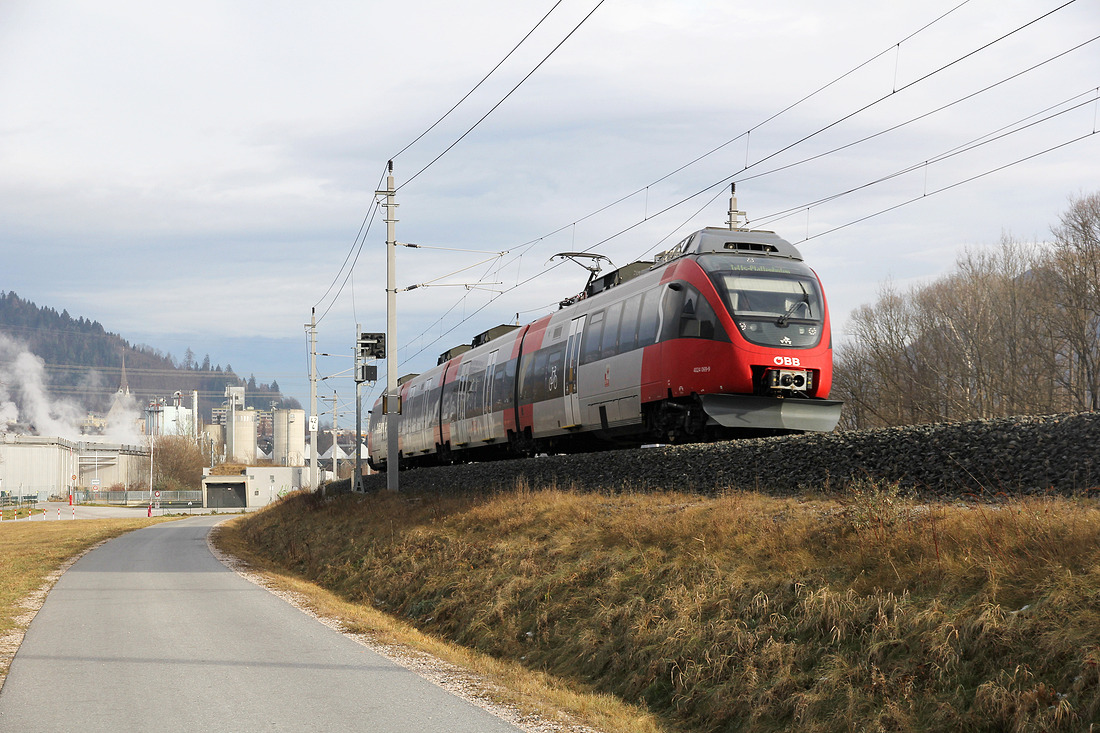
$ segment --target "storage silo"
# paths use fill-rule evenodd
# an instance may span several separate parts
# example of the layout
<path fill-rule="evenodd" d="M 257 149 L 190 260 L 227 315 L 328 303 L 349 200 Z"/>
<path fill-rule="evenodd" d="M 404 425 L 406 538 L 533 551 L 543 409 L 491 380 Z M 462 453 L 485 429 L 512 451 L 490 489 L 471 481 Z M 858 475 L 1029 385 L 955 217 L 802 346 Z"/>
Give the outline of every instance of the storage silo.
<path fill-rule="evenodd" d="M 249 465 L 255 462 L 256 458 L 257 431 L 256 412 L 252 410 L 242 410 L 238 409 L 229 411 L 229 423 L 226 431 L 227 441 L 227 461 Z"/>
<path fill-rule="evenodd" d="M 203 426 L 204 444 L 211 446 L 212 452 L 220 456 L 224 456 L 226 447 L 225 426 L 220 424 L 207 424 Z"/>
<path fill-rule="evenodd" d="M 275 411 L 273 424 L 274 442 L 272 461 L 279 466 L 305 466 L 305 411 L 301 409 L 284 409 Z"/>

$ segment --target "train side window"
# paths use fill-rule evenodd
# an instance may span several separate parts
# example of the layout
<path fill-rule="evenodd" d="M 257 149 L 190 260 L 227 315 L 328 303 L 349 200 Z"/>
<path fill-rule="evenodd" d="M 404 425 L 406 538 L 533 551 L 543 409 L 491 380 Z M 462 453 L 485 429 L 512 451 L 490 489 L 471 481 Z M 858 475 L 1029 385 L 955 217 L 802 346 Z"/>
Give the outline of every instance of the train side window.
<path fill-rule="evenodd" d="M 435 385 L 429 394 L 429 410 L 428 419 L 431 425 L 435 425 L 439 417 L 441 389 L 441 385 Z"/>
<path fill-rule="evenodd" d="M 636 347 L 636 343 L 638 320 L 643 294 L 639 293 L 626 300 L 624 304 L 619 334 L 619 344 L 618 349 L 619 353 L 625 353 L 632 350 Z"/>
<path fill-rule="evenodd" d="M 409 431 L 414 431 L 417 429 L 416 422 L 416 410 L 419 404 L 417 397 L 418 388 L 414 385 L 406 393 L 402 410 L 404 428 Z"/>
<path fill-rule="evenodd" d="M 532 380 L 532 402 L 538 402 L 547 399 L 545 374 L 547 368 L 548 354 L 548 350 L 540 350 L 535 354 L 534 365 L 534 376 Z"/>
<path fill-rule="evenodd" d="M 601 342 L 601 358 L 609 358 L 616 355 L 619 324 L 622 310 L 622 302 L 610 305 L 606 310 L 606 315 Z"/>
<path fill-rule="evenodd" d="M 582 348 L 582 358 L 581 363 L 586 364 L 600 359 L 601 341 L 605 315 L 603 310 L 590 316 L 585 327 Z"/>
<path fill-rule="evenodd" d="M 534 355 L 529 353 L 522 356 L 519 385 L 519 397 L 522 404 L 533 402 L 534 364 Z"/>
<path fill-rule="evenodd" d="M 685 305 L 686 286 L 680 281 L 676 289 L 665 287 L 661 303 L 662 325 L 658 340 L 663 342 L 679 336 L 681 315 Z"/>
<path fill-rule="evenodd" d="M 548 351 L 546 366 L 543 372 L 544 378 L 544 399 L 550 399 L 561 396 L 564 382 L 564 358 L 565 350 L 562 344 Z"/>
<path fill-rule="evenodd" d="M 678 336 L 682 338 L 698 338 L 701 336 L 700 331 L 700 324 L 697 312 L 697 302 L 700 300 L 698 292 L 690 288 L 684 297 L 684 302 L 680 312 Z"/>
<path fill-rule="evenodd" d="M 464 411 L 460 418 L 467 419 L 477 416 L 480 412 L 479 405 L 480 400 L 479 395 L 481 383 L 480 376 L 482 373 L 478 368 L 479 365 L 472 363 L 463 386 L 463 389 L 466 394 L 463 400 Z"/>
<path fill-rule="evenodd" d="M 456 393 L 458 385 L 457 381 L 453 380 L 443 385 L 442 392 L 441 420 L 445 423 L 453 423 L 457 417 L 455 413 L 456 401 Z"/>
<path fill-rule="evenodd" d="M 688 286 L 684 292 L 683 302 L 679 319 L 679 338 L 700 338 L 710 340 L 729 341 L 724 329 L 718 321 L 714 310 L 698 290 Z"/>
<path fill-rule="evenodd" d="M 496 403 L 495 410 L 511 409 L 514 405 L 515 392 L 514 388 L 517 360 L 510 359 L 497 366 L 496 383 L 494 387 L 494 394 Z"/>
<path fill-rule="evenodd" d="M 504 409 L 514 408 L 515 404 L 516 392 L 515 392 L 517 373 L 519 363 L 519 359 L 511 359 L 506 362 L 505 367 L 506 396 L 504 398 L 505 401 L 503 405 Z"/>
<path fill-rule="evenodd" d="M 648 290 L 644 295 L 639 319 L 636 346 L 639 348 L 650 345 L 656 342 L 658 325 L 658 312 L 661 295 L 663 288 Z"/>
<path fill-rule="evenodd" d="M 500 411 L 503 407 L 503 402 L 506 397 L 505 393 L 507 389 L 504 376 L 505 363 L 501 363 L 496 365 L 494 369 L 492 393 L 493 400 L 490 406 L 490 410 L 494 412 Z"/>
<path fill-rule="evenodd" d="M 708 301 L 700 294 L 697 309 L 697 316 L 700 326 L 700 337 L 706 339 L 728 342 L 729 338 L 718 318 L 715 311 Z"/>

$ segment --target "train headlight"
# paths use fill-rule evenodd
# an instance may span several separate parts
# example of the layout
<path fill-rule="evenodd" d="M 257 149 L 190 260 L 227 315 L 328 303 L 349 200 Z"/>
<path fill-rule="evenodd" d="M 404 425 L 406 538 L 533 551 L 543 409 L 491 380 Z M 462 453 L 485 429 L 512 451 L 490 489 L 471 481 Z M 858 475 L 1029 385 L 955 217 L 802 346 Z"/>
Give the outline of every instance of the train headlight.
<path fill-rule="evenodd" d="M 812 389 L 813 383 L 813 372 L 809 370 L 769 369 L 764 373 L 764 386 L 771 389 L 795 391 L 807 391 Z"/>

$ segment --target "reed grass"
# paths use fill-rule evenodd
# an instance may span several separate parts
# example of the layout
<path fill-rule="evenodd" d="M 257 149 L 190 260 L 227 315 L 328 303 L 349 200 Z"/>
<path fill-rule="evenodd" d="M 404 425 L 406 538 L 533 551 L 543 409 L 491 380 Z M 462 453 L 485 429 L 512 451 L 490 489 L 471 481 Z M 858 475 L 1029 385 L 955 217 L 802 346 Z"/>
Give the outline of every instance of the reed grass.
<path fill-rule="evenodd" d="M 1042 497 L 987 503 L 922 503 L 899 496 L 895 488 L 867 483 L 834 495 L 786 499 L 734 491 L 713 498 L 675 492 L 607 495 L 562 490 L 517 490 L 479 497 L 377 495 L 328 499 L 302 494 L 240 522 L 241 540 L 286 569 L 320 584 L 348 602 L 380 609 L 430 634 L 648 709 L 670 729 L 701 731 L 975 730 L 1080 730 L 1100 721 L 1100 511 L 1094 500 Z"/>

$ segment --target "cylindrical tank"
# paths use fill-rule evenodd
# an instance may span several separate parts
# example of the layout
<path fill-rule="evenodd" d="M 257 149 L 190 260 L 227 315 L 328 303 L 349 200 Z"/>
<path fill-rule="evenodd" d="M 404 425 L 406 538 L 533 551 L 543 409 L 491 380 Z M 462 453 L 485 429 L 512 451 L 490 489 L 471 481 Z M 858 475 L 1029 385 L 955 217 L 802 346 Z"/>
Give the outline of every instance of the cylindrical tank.
<path fill-rule="evenodd" d="M 226 446 L 225 443 L 225 426 L 220 424 L 207 424 L 203 426 L 203 431 L 206 436 L 209 443 L 217 455 L 224 455 Z"/>
<path fill-rule="evenodd" d="M 276 466 L 305 466 L 305 411 L 301 409 L 275 410 L 273 427 L 274 437 L 274 445 L 272 459 Z"/>
<path fill-rule="evenodd" d="M 229 418 L 231 424 L 227 426 L 227 462 L 251 464 L 256 460 L 256 447 L 257 429 L 256 412 L 252 410 L 235 409 L 230 411 Z"/>

